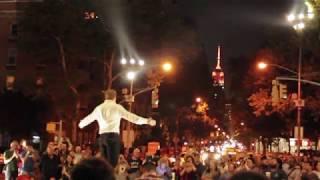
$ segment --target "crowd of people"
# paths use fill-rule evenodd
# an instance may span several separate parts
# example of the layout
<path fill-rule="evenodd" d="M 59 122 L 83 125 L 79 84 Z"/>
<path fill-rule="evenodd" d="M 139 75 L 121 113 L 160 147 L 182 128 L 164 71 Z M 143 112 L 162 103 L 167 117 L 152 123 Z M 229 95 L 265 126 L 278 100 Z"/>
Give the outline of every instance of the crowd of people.
<path fill-rule="evenodd" d="M 136 180 L 150 179 L 155 180 L 159 179 L 170 180 L 209 180 L 248 179 L 252 176 L 253 179 L 292 180 L 315 180 L 320 179 L 320 157 L 316 156 L 304 156 L 300 158 L 287 154 L 274 154 L 262 155 L 243 153 L 236 155 L 232 155 L 216 156 L 215 153 L 204 152 L 199 149 L 180 153 L 176 156 L 165 151 L 158 151 L 154 154 L 148 154 L 145 148 L 139 148 L 129 149 L 121 154 L 118 159 L 117 165 L 113 167 L 104 161 L 100 153 L 90 146 L 73 146 L 66 142 L 59 143 L 49 142 L 44 152 L 40 153 L 29 144 L 23 142 L 19 144 L 16 140 L 10 144 L 10 149 L 4 152 L 5 167 L 3 171 L 7 180 L 21 179 L 66 180 L 95 179 L 88 173 L 84 173 L 86 168 L 95 176 L 103 180 L 106 176 L 110 179 L 123 180 Z M 106 175 L 104 176 L 98 176 L 99 168 Z"/>

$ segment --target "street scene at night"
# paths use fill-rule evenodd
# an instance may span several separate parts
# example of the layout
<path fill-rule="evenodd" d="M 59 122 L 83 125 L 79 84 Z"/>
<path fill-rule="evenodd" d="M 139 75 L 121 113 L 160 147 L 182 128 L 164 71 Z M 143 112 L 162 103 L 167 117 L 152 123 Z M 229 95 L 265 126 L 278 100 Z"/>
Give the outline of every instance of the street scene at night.
<path fill-rule="evenodd" d="M 223 180 L 320 180 L 320 0 L 314 0 L 131 0 L 0 0 L 0 180 Z"/>

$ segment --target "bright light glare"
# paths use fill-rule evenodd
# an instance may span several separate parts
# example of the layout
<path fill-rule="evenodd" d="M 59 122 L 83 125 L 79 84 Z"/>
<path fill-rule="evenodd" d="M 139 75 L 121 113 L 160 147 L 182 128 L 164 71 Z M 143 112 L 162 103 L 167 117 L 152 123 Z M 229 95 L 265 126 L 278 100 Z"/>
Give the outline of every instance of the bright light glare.
<path fill-rule="evenodd" d="M 129 71 L 127 74 L 127 78 L 130 80 L 134 80 L 136 76 L 136 73 L 132 71 Z"/>
<path fill-rule="evenodd" d="M 244 126 L 244 124 L 245 123 L 241 122 L 241 126 Z"/>
<path fill-rule="evenodd" d="M 214 152 L 214 148 L 215 149 L 213 145 L 212 144 L 209 148 L 210 153 L 211 152 Z"/>
<path fill-rule="evenodd" d="M 304 29 L 305 28 L 305 24 L 302 22 L 297 24 L 295 29 L 300 30 Z"/>
<path fill-rule="evenodd" d="M 258 63 L 258 68 L 260 69 L 264 69 L 269 65 L 263 62 L 259 62 L 261 63 Z"/>
<path fill-rule="evenodd" d="M 197 97 L 196 100 L 197 103 L 199 103 L 203 100 L 199 97 Z"/>
<path fill-rule="evenodd" d="M 313 13 L 309 13 L 308 16 L 309 19 L 313 19 L 314 18 L 314 14 Z"/>
<path fill-rule="evenodd" d="M 215 128 L 218 128 L 218 125 L 214 125 Z"/>
<path fill-rule="evenodd" d="M 298 16 L 298 17 L 300 20 L 304 19 L 304 14 L 300 13 Z"/>
<path fill-rule="evenodd" d="M 219 160 L 221 157 L 221 155 L 219 154 L 214 154 L 214 158 L 215 160 Z"/>
<path fill-rule="evenodd" d="M 145 64 L 146 63 L 142 60 L 138 60 L 140 61 L 138 62 L 140 66 L 144 66 Z"/>
<path fill-rule="evenodd" d="M 290 22 L 294 21 L 295 19 L 295 15 L 293 14 L 291 14 L 287 16 L 287 20 Z"/>
<path fill-rule="evenodd" d="M 163 70 L 167 72 L 171 71 L 172 69 L 172 64 L 170 63 L 164 63 L 162 66 Z"/>
<path fill-rule="evenodd" d="M 130 60 L 130 64 L 132 64 L 132 65 L 136 63 L 135 59 L 131 58 Z"/>
<path fill-rule="evenodd" d="M 124 65 L 127 64 L 127 60 L 124 58 L 122 58 L 120 62 L 123 66 Z"/>
<path fill-rule="evenodd" d="M 201 156 L 202 163 L 203 162 L 207 160 L 209 155 L 207 154 L 209 153 L 202 153 Z"/>

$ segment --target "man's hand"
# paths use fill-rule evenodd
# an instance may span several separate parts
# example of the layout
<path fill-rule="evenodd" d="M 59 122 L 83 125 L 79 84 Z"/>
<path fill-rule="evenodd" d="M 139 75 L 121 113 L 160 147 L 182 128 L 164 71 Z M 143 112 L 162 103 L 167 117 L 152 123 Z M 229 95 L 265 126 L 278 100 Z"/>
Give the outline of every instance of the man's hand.
<path fill-rule="evenodd" d="M 148 124 L 151 126 L 155 126 L 156 125 L 156 121 L 151 118 L 148 119 Z"/>
<path fill-rule="evenodd" d="M 78 127 L 81 129 L 83 129 L 84 126 L 83 125 L 80 120 L 80 124 L 79 122 Z"/>

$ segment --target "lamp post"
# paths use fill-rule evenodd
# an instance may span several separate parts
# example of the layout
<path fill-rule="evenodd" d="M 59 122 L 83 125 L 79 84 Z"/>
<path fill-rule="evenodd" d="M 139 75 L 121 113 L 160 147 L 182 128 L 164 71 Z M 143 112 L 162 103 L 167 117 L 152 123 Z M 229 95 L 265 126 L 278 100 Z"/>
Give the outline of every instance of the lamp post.
<path fill-rule="evenodd" d="M 288 68 L 285 67 L 277 64 L 273 64 L 259 63 L 258 66 L 259 69 L 265 69 L 268 65 L 276 67 L 280 69 L 285 70 L 296 75 L 297 75 L 297 100 L 296 104 L 297 108 L 297 123 L 296 121 L 297 127 L 297 142 L 298 140 L 297 147 L 297 153 L 299 157 L 300 155 L 300 150 L 302 141 L 301 134 L 301 112 L 303 105 L 303 101 L 301 98 L 301 76 L 302 56 L 302 34 L 304 29 L 306 25 L 305 26 L 306 21 L 313 19 L 314 17 L 313 9 L 309 7 L 307 9 L 307 13 L 291 14 L 286 17 L 288 21 L 296 31 L 300 37 L 299 47 L 298 64 L 297 72 Z"/>
<path fill-rule="evenodd" d="M 130 82 L 130 87 L 128 104 L 129 106 L 128 108 L 131 113 L 132 109 L 132 106 L 134 101 L 133 92 L 133 87 L 134 81 L 136 77 L 136 70 L 139 68 L 143 67 L 145 64 L 146 63 L 142 60 L 137 60 L 133 58 L 127 59 L 123 57 L 123 58 L 120 59 L 120 64 L 125 67 L 129 70 L 127 73 L 127 78 Z M 127 142 L 127 147 L 131 147 L 131 143 L 129 140 L 131 136 L 130 131 L 131 133 L 131 124 L 128 122 L 127 121 L 125 128 L 127 133 L 127 137 L 126 137 L 128 144 Z"/>
<path fill-rule="evenodd" d="M 137 60 L 133 58 L 130 58 L 129 60 L 125 58 L 121 58 L 120 60 L 120 64 L 125 67 L 129 70 L 127 73 L 127 78 L 130 82 L 130 86 L 128 102 L 128 108 L 131 113 L 132 109 L 132 106 L 134 101 L 134 97 L 139 94 L 158 88 L 158 86 L 154 87 L 148 88 L 143 89 L 135 93 L 134 92 L 133 88 L 134 84 L 134 81 L 136 77 L 137 73 L 143 69 L 150 69 L 156 67 L 161 67 L 163 71 L 167 73 L 171 71 L 173 67 L 171 63 L 170 62 L 166 62 L 162 64 L 158 64 L 149 66 L 145 66 L 145 62 L 142 60 Z M 130 137 L 131 125 L 130 123 L 127 123 L 126 127 L 125 125 L 127 132 L 127 139 L 129 140 Z M 129 147 L 131 146 L 131 142 L 130 141 L 128 145 Z"/>
<path fill-rule="evenodd" d="M 297 146 L 297 150 L 298 158 L 300 155 L 300 150 L 302 142 L 301 131 L 301 112 L 303 105 L 303 101 L 301 98 L 301 75 L 302 55 L 302 50 L 303 36 L 302 38 L 304 27 L 305 29 L 305 21 L 313 19 L 314 16 L 313 9 L 308 7 L 307 12 L 306 14 L 302 13 L 296 14 L 292 14 L 288 15 L 287 19 L 292 25 L 292 26 L 296 31 L 300 37 L 299 47 L 298 64 L 298 70 L 297 74 L 298 78 L 298 94 L 296 106 L 297 106 L 297 142 L 298 140 Z"/>
<path fill-rule="evenodd" d="M 297 150 L 298 156 L 300 155 L 301 137 L 301 115 L 302 105 L 301 100 L 302 102 L 301 95 L 301 71 L 302 53 L 302 49 L 301 44 L 299 48 L 298 67 L 298 72 L 277 64 L 268 64 L 264 62 L 261 62 L 257 65 L 259 69 L 264 69 L 268 67 L 268 66 L 272 66 L 280 69 L 285 70 L 298 76 L 297 81 L 297 92 L 298 90 L 297 97 L 297 104 L 296 102 L 297 110 L 297 118 L 296 122 L 297 128 L 297 142 L 298 140 L 297 146 Z"/>

